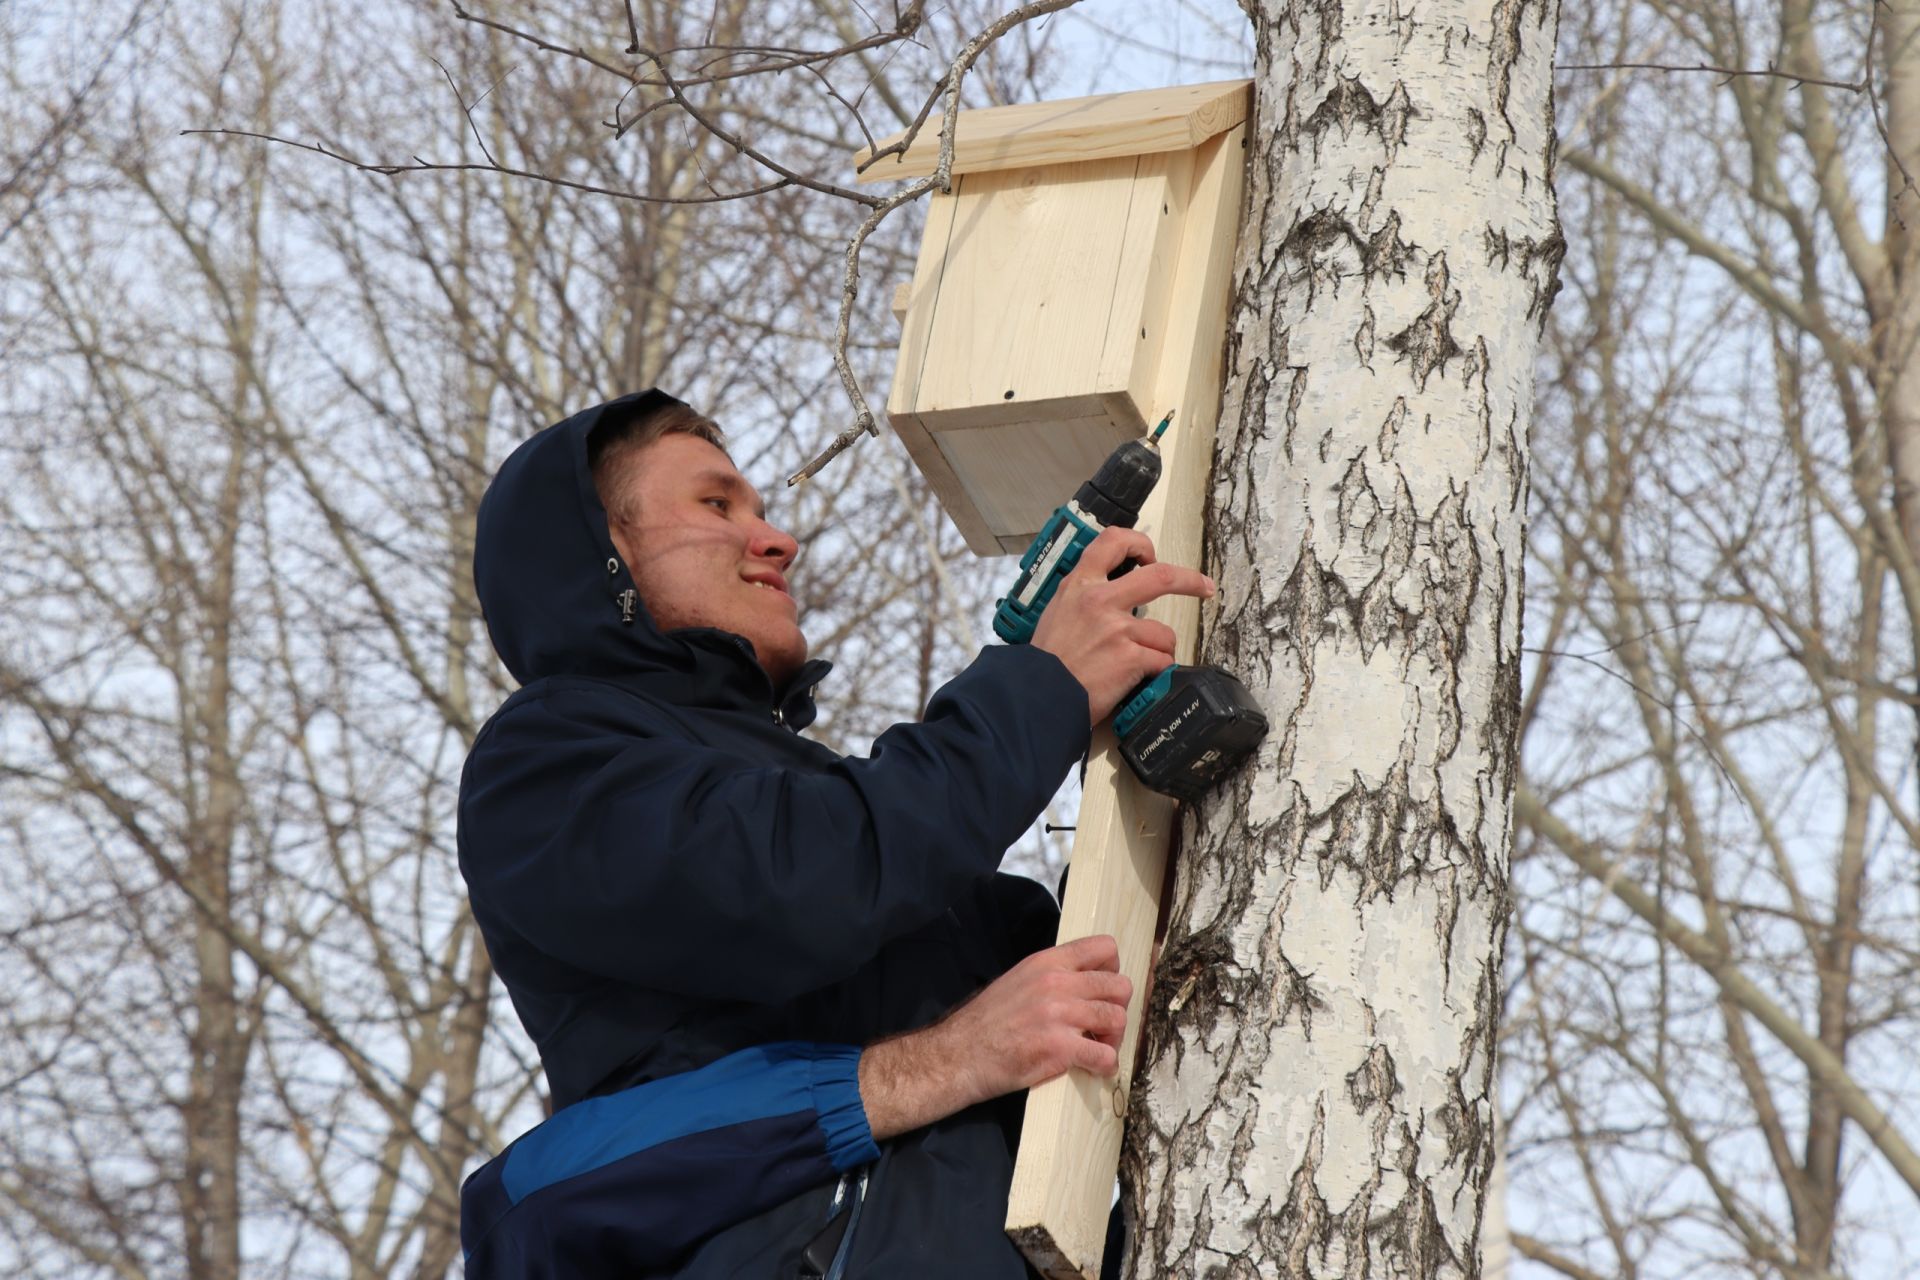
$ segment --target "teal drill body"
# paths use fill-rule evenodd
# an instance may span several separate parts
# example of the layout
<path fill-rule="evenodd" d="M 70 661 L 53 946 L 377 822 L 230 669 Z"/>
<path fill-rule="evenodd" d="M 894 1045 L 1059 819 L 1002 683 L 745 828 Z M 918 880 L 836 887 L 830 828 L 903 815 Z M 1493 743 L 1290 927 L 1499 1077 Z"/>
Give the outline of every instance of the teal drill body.
<path fill-rule="evenodd" d="M 1267 720 L 1240 682 L 1218 666 L 1187 667 L 1175 665 L 1153 677 L 1124 699 L 1113 720 L 1124 757 L 1142 782 L 1152 789 L 1190 801 L 1247 757 L 1267 732 Z M 1028 643 L 1062 580 L 1077 567 L 1084 549 L 1108 527 L 1134 527 L 1141 507 L 1160 477 L 1162 461 L 1156 444 L 1174 417 L 1170 411 L 1145 440 L 1130 441 L 1118 447 L 1069 501 L 1057 507 L 1020 560 L 1020 575 L 1008 595 L 997 601 L 994 632 L 1009 643 Z M 1133 567 L 1129 561 L 1114 576 Z"/>

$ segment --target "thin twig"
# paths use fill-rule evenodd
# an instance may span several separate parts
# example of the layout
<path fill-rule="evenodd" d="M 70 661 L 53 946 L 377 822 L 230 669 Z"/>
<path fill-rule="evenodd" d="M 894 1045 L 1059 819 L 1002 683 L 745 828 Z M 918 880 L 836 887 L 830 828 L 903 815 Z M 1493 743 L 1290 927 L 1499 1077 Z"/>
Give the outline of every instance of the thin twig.
<path fill-rule="evenodd" d="M 498 163 L 487 146 L 473 118 L 471 109 L 465 102 L 451 73 L 438 58 L 431 59 L 441 71 L 461 108 L 476 142 L 490 164 L 498 168 Z"/>
<path fill-rule="evenodd" d="M 723 127 L 708 117 L 687 98 L 680 84 L 671 74 L 662 60 L 653 55 L 647 55 L 658 69 L 664 86 L 675 104 L 710 134 L 722 140 L 737 153 L 745 156 L 795 185 L 871 207 L 880 203 L 878 198 L 856 190 L 810 177 L 786 166 L 752 146 L 744 137 Z"/>
<path fill-rule="evenodd" d="M 1705 64 L 1677 65 L 1648 62 L 1609 62 L 1581 64 L 1558 64 L 1557 71 L 1648 70 L 1678 73 L 1705 73 L 1718 75 L 1728 79 L 1747 77 L 1771 77 L 1783 79 L 1799 85 L 1814 85 L 1838 89 L 1858 94 L 1867 90 L 1865 81 L 1846 82 L 1792 74 L 1770 66 L 1762 69 L 1721 67 Z"/>
<path fill-rule="evenodd" d="M 181 130 L 182 136 L 194 135 L 243 137 L 312 152 L 362 171 L 389 176 L 411 172 L 451 172 L 470 171 L 496 173 L 504 176 L 524 178 L 590 194 L 604 195 L 638 203 L 661 204 L 711 204 L 763 195 L 793 185 L 785 181 L 773 182 L 735 192 L 703 197 L 669 197 L 645 195 L 557 177 L 532 171 L 493 164 L 430 162 L 414 157 L 406 164 L 366 162 L 319 144 L 301 142 L 275 135 L 240 129 L 214 128 Z"/>
<path fill-rule="evenodd" d="M 676 54 L 699 50 L 715 50 L 724 56 L 747 53 L 778 56 L 746 67 L 679 79 L 678 84 L 688 87 L 798 68 L 898 42 L 911 33 L 911 28 L 904 31 L 883 31 L 837 49 L 824 51 L 783 48 L 778 46 L 693 44 L 658 50 L 639 45 L 636 31 L 631 45 L 624 51 L 642 61 L 662 62 Z M 514 37 L 544 51 L 573 58 L 629 83 L 644 87 L 666 87 L 665 83 L 639 75 L 635 67 L 620 67 L 595 56 L 580 47 L 556 44 L 525 29 L 466 11 L 456 0 L 451 5 L 456 18 Z"/>
<path fill-rule="evenodd" d="M 846 108 L 865 140 L 866 146 L 870 150 L 875 144 L 875 140 L 855 105 L 847 100 L 832 83 L 825 71 L 818 67 L 809 66 L 808 70 L 818 79 L 829 97 Z"/>

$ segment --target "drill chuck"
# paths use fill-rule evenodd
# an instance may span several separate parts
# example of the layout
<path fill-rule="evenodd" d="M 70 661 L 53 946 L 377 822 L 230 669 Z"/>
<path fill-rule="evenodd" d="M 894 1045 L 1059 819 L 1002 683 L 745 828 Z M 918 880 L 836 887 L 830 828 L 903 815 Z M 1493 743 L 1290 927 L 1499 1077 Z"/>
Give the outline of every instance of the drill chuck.
<path fill-rule="evenodd" d="M 1136 440 L 1127 442 L 1111 453 L 1091 479 L 1081 485 L 1074 495 L 1074 503 L 1103 527 L 1135 527 L 1141 508 L 1160 478 L 1163 460 L 1157 449 L 1144 442 Z"/>

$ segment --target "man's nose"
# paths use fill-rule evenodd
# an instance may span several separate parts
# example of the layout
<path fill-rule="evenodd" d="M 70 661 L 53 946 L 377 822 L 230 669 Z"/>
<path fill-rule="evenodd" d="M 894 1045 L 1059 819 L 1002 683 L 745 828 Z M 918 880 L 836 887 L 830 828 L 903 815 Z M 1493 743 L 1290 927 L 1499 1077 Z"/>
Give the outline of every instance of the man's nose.
<path fill-rule="evenodd" d="M 762 519 L 759 530 L 754 537 L 750 550 L 752 554 L 758 557 L 775 560 L 784 566 L 792 563 L 798 552 L 798 543 L 791 535 Z"/>

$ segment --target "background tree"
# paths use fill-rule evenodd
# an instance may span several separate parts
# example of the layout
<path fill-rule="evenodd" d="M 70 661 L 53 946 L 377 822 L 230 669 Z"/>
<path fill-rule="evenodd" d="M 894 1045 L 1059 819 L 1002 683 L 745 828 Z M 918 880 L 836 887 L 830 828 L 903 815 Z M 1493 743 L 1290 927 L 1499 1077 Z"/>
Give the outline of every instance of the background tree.
<path fill-rule="evenodd" d="M 1919 1264 L 1906 1229 L 1920 1197 L 1920 1115 L 1915 1114 L 1914 624 L 1913 319 L 1920 9 L 1910 3 L 1786 3 L 1761 5 L 1599 4 L 1568 15 L 1561 120 L 1568 223 L 1584 228 L 1551 333 L 1537 443 L 1525 782 L 1518 801 L 1517 930 L 1507 1033 L 1517 1249 L 1558 1275 L 1899 1275 Z"/>

